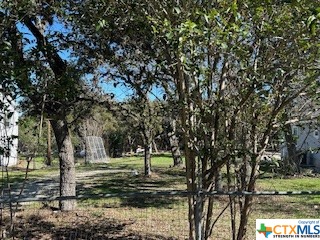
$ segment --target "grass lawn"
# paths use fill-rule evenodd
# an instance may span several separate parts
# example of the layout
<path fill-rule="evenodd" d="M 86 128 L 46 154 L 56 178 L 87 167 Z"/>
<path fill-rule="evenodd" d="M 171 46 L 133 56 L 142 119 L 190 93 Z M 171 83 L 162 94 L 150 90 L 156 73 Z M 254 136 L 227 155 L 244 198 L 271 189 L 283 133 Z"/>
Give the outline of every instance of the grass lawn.
<path fill-rule="evenodd" d="M 36 203 L 25 207 L 24 211 L 19 214 L 21 223 L 17 227 L 21 238 L 33 232 L 43 236 L 38 239 L 108 239 L 103 234 L 114 239 L 185 239 L 187 235 L 187 198 L 176 196 L 165 197 L 161 196 L 132 196 L 130 197 L 119 197 L 78 200 L 78 211 L 68 214 L 64 213 L 54 214 L 41 203 Z M 80 162 L 76 165 L 79 180 L 77 188 L 78 194 L 130 193 L 146 191 L 186 190 L 184 167 L 176 168 L 171 167 L 173 162 L 169 154 L 152 157 L 152 177 L 143 177 L 143 156 L 128 157 L 111 159 L 109 164 L 85 165 Z M 248 227 L 248 239 L 253 239 L 255 235 L 255 219 L 260 218 L 318 218 L 319 214 L 320 196 L 270 196 L 266 197 L 255 197 L 252 212 Z M 320 182 L 319 177 L 275 178 L 262 178 L 258 180 L 257 185 L 258 190 L 271 191 L 291 191 L 310 190 L 315 191 L 319 190 Z M 216 225 L 212 239 L 230 239 L 230 227 L 229 210 L 226 211 Z M 28 173 L 29 180 L 35 180 L 48 176 L 58 176 L 57 162 L 51 168 L 42 168 L 40 158 L 35 164 L 40 167 Z M 11 181 L 21 182 L 24 176 L 24 171 L 13 167 L 9 173 Z M 228 203 L 228 197 L 216 197 L 215 216 L 217 216 Z M 69 238 L 65 234 L 71 232 L 76 232 L 75 238 Z M 56 235 L 52 235 L 50 228 L 56 228 Z M 26 226 L 34 231 L 27 233 Z M 82 177 L 91 172 L 95 174 L 86 177 Z M 136 176 L 132 173 L 136 170 L 140 174 Z"/>

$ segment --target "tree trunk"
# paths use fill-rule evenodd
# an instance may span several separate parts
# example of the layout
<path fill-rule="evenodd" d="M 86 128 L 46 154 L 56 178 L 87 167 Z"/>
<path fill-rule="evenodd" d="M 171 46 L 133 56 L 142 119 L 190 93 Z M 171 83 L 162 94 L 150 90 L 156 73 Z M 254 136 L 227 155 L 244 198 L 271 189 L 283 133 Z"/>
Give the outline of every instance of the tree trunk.
<path fill-rule="evenodd" d="M 144 149 L 144 168 L 145 168 L 144 170 L 145 176 L 150 176 L 151 174 L 151 159 L 150 144 L 145 144 Z"/>
<path fill-rule="evenodd" d="M 287 155 L 284 159 L 284 169 L 286 174 L 291 173 L 300 172 L 300 169 L 298 156 L 296 148 L 296 142 L 292 133 L 291 126 L 290 124 L 286 124 L 284 127 L 284 131 L 285 139 L 287 150 Z"/>
<path fill-rule="evenodd" d="M 169 139 L 170 147 L 173 159 L 173 166 L 179 166 L 182 164 L 181 151 L 180 153 L 179 143 L 178 139 L 176 135 L 176 121 L 174 120 L 172 120 L 167 134 Z"/>
<path fill-rule="evenodd" d="M 192 151 L 186 147 L 185 152 L 186 169 L 187 187 L 188 192 L 190 192 L 195 193 L 197 189 L 196 188 L 196 183 L 195 185 L 196 179 L 195 172 L 196 168 L 195 163 L 196 159 L 195 156 Z M 191 194 L 188 198 L 189 211 L 188 215 L 189 223 L 189 240 L 193 240 L 195 236 L 195 232 L 196 220 L 195 216 L 196 214 L 195 210 L 196 202 L 196 196 L 192 195 Z"/>
<path fill-rule="evenodd" d="M 51 147 L 51 127 L 50 122 L 51 121 L 47 120 L 47 159 L 46 164 L 47 166 L 51 166 L 52 164 L 52 159 L 51 152 L 52 154 Z"/>
<path fill-rule="evenodd" d="M 66 120 L 51 120 L 52 127 L 55 135 L 59 153 L 60 173 L 60 197 L 65 197 L 76 196 L 75 168 L 74 159 L 73 148 L 69 131 L 68 126 Z M 60 200 L 59 204 L 60 210 L 64 211 L 68 211 L 76 209 L 76 200 Z"/>
<path fill-rule="evenodd" d="M 235 239 L 239 240 L 243 240 L 246 239 L 246 235 L 248 226 L 248 221 L 250 213 L 253 200 L 253 197 L 251 196 L 245 196 L 244 203 L 241 210 L 240 211 L 240 221 L 238 229 L 237 238 Z"/>
<path fill-rule="evenodd" d="M 155 153 L 158 154 L 159 152 L 157 145 L 154 139 L 152 142 L 152 145 Z"/>

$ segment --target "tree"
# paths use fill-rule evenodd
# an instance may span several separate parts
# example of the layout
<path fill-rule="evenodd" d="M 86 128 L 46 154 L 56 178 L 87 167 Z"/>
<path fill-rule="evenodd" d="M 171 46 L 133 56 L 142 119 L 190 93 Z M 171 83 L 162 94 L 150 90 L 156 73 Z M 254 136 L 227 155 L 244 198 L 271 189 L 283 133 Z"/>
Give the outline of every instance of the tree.
<path fill-rule="evenodd" d="M 179 166 L 183 163 L 180 150 L 179 142 L 180 142 L 177 136 L 177 129 L 176 124 L 177 126 L 177 121 L 174 119 L 170 119 L 168 123 L 167 124 L 167 130 L 166 128 L 168 139 L 169 137 L 169 143 L 171 152 L 173 159 L 173 166 Z"/>
<path fill-rule="evenodd" d="M 143 143 L 145 151 L 145 174 L 148 175 L 151 173 L 149 165 L 150 161 L 150 146 L 153 140 L 153 129 L 154 125 L 152 105 L 150 98 L 150 93 L 157 83 L 157 70 L 151 50 L 152 47 L 146 38 L 152 37 L 150 25 L 146 20 L 144 15 L 136 14 L 140 4 L 133 1 L 124 3 L 106 2 L 99 3 L 99 7 L 97 7 L 96 1 L 85 1 L 85 7 L 78 9 L 83 17 L 77 21 L 79 21 L 77 25 L 81 32 L 88 36 L 88 42 L 95 46 L 99 46 L 99 51 L 93 52 L 91 56 L 97 66 L 97 79 L 101 81 L 114 82 L 115 86 L 122 84 L 133 92 L 132 101 L 136 104 L 134 112 L 142 115 L 139 125 L 139 130 L 142 134 Z M 90 24 L 84 25 L 85 22 Z"/>
<path fill-rule="evenodd" d="M 65 1 L 59 2 L 51 1 L 47 2 L 35 1 L 7 1 L 1 3 L 1 17 L 3 37 L 8 46 L 6 53 L 11 79 L 19 89 L 19 93 L 28 101 L 28 108 L 32 107 L 35 112 L 49 118 L 53 129 L 59 153 L 60 169 L 60 197 L 76 196 L 75 168 L 72 143 L 69 129 L 71 124 L 68 117 L 72 115 L 76 120 L 85 110 L 80 102 L 93 101 L 93 94 L 89 96 L 91 92 L 90 83 L 87 79 L 83 78 L 84 74 L 90 73 L 88 66 L 89 57 L 83 57 L 80 38 L 71 29 L 71 25 L 62 13 L 67 13 Z M 75 200 L 60 200 L 60 210 L 73 210 L 76 205 Z M 70 48 L 74 49 L 71 53 L 75 58 L 65 56 Z M 55 28 L 60 25 L 60 29 Z"/>
<path fill-rule="evenodd" d="M 215 2 L 206 4 L 187 1 L 179 4 L 150 2 L 146 10 L 154 32 L 154 47 L 158 53 L 158 61 L 164 66 L 163 72 L 170 76 L 171 85 L 179 98 L 178 101 L 184 138 L 188 190 L 193 192 L 200 190 L 211 191 L 217 188 L 221 167 L 226 166 L 227 170 L 226 189 L 240 191 L 254 191 L 260 161 L 268 144 L 270 136 L 276 131 L 275 124 L 287 105 L 314 84 L 319 72 L 314 62 L 318 51 L 314 48 L 319 42 L 319 38 L 310 37 L 306 40 L 308 33 L 304 16 L 311 10 L 308 5 L 291 4 L 283 3 L 275 4 L 253 1 L 240 2 L 234 1 Z M 189 198 L 190 239 L 208 239 L 211 234 L 215 221 L 213 221 L 213 198 L 207 198 L 202 201 L 196 196 Z M 234 198 L 230 197 L 230 205 L 232 233 L 232 239 L 244 239 L 246 232 L 246 227 L 252 201 L 251 196 L 237 198 L 238 206 Z M 290 22 L 294 27 L 283 27 L 282 22 Z M 237 211 L 240 215 L 239 223 L 235 224 Z M 234 173 L 236 177 L 234 181 L 231 177 Z"/>
<path fill-rule="evenodd" d="M 106 68 L 113 69 L 105 75 L 114 74 L 117 78 L 133 84 L 137 89 L 146 88 L 156 83 L 162 86 L 167 96 L 177 107 L 183 132 L 184 150 L 186 162 L 187 188 L 189 192 L 220 190 L 221 168 L 227 168 L 227 178 L 224 180 L 228 190 L 245 191 L 254 191 L 260 162 L 270 138 L 274 133 L 280 116 L 286 107 L 299 95 L 314 85 L 314 80 L 319 74 L 317 59 L 319 39 L 318 29 L 314 27 L 317 21 L 312 11 L 316 6 L 316 2 L 287 1 L 272 3 L 268 1 L 195 1 L 185 1 L 181 2 L 135 1 L 111 3 L 101 3 L 98 9 L 93 7 L 95 1 L 88 1 L 78 25 L 87 33 L 88 41 L 100 47 L 100 52 L 94 53 L 100 70 Z M 189 197 L 190 239 L 208 239 L 212 233 L 215 222 L 213 218 L 214 198 L 202 198 L 198 196 Z M 244 239 L 246 232 L 246 228 L 253 196 L 241 196 L 236 198 L 230 197 L 229 208 L 231 213 L 232 239 Z M 84 28 L 83 21 L 93 23 Z M 239 213 L 239 223 L 235 222 Z M 137 92 L 139 97 L 146 96 Z"/>
<path fill-rule="evenodd" d="M 151 176 L 151 153 L 152 143 L 156 135 L 161 132 L 160 127 L 161 120 L 159 115 L 160 113 L 160 104 L 156 101 L 150 101 L 148 95 L 148 91 L 143 92 L 141 91 L 137 96 L 132 98 L 128 101 L 120 106 L 120 111 L 125 118 L 125 121 L 128 121 L 132 123 L 131 127 L 140 134 L 142 140 L 144 152 L 144 172 L 145 176 Z"/>
<path fill-rule="evenodd" d="M 296 138 L 293 133 L 292 130 L 292 125 L 288 123 L 286 124 L 287 123 L 283 124 L 283 131 L 285 144 L 287 151 L 288 155 L 284 157 L 283 168 L 284 174 L 300 173 L 300 169 L 299 152 L 296 147 Z M 282 116 L 285 120 L 284 122 L 289 121 L 290 116 L 287 109 L 286 108 Z"/>
<path fill-rule="evenodd" d="M 319 74 L 318 56 L 319 46 L 319 37 L 317 25 L 317 14 L 311 12 L 316 8 L 317 1 L 288 1 L 272 3 L 268 1 L 216 1 L 212 2 L 192 1 L 174 2 L 142 1 L 99 3 L 93 1 L 85 1 L 79 8 L 74 1 L 65 5 L 68 10 L 60 13 L 68 24 L 72 23 L 74 40 L 85 39 L 82 45 L 77 44 L 85 59 L 78 54 L 81 73 L 85 70 L 99 77 L 93 80 L 99 81 L 105 76 L 115 76 L 130 84 L 137 93 L 136 98 L 143 100 L 146 107 L 148 100 L 147 91 L 156 83 L 163 87 L 167 95 L 176 105 L 179 113 L 185 148 L 187 187 L 189 192 L 219 190 L 221 172 L 222 168 L 227 168 L 227 176 L 224 180 L 228 190 L 245 191 L 254 192 L 261 158 L 285 108 L 299 95 L 314 85 L 314 80 Z M 66 63 L 59 55 L 56 47 L 45 32 L 41 31 L 41 24 L 35 24 L 36 14 L 30 14 L 31 4 L 24 3 L 18 9 L 24 9 L 23 14 L 14 14 L 7 26 L 12 26 L 6 31 L 13 50 L 9 55 L 14 56 L 15 76 L 18 85 L 38 109 L 42 109 L 53 117 L 52 123 L 60 150 L 61 168 L 61 176 L 72 176 L 73 160 L 63 153 L 71 151 L 66 119 L 66 114 L 81 91 L 78 68 L 70 63 Z M 190 239 L 208 239 L 212 233 L 215 222 L 213 218 L 214 197 L 203 198 L 199 195 L 189 197 L 189 209 Z M 228 204 L 231 215 L 232 239 L 244 239 L 253 196 L 240 196 L 236 198 L 231 197 Z M 20 18 L 36 39 L 35 51 L 28 51 L 28 62 L 18 36 L 22 35 L 15 23 Z M 43 10 L 41 16 L 49 23 L 53 19 L 46 4 L 37 4 L 37 8 Z M 40 99 L 38 92 L 41 87 L 50 91 L 40 94 Z M 62 182 L 73 184 L 73 180 L 65 181 L 62 177 Z M 41 78 L 34 78 L 40 71 Z M 56 90 L 64 88 L 62 94 Z M 43 81 L 45 75 L 50 81 Z M 240 222 L 236 223 L 237 214 Z M 145 146 L 149 143 L 147 136 Z M 46 94 L 46 102 L 42 99 Z M 62 7 L 57 3 L 56 8 Z M 95 72 L 89 69 L 95 68 Z"/>
<path fill-rule="evenodd" d="M 169 145 L 173 160 L 173 166 L 181 166 L 183 163 L 180 148 L 180 144 L 181 140 L 179 139 L 178 132 L 180 129 L 176 126 L 180 125 L 177 116 L 178 114 L 175 108 L 174 104 L 165 103 L 165 111 L 165 116 L 163 122 L 164 120 L 163 126 L 164 124 L 165 135 L 168 140 L 168 145 Z"/>
<path fill-rule="evenodd" d="M 47 138 L 47 131 L 44 130 L 47 128 L 47 123 L 43 123 L 43 126 L 39 126 L 39 122 L 41 121 L 35 117 L 26 115 L 22 115 L 19 119 L 19 150 L 21 153 L 29 155 L 34 153 L 38 155 L 38 154 L 45 157 L 47 148 L 46 144 Z M 42 132 L 40 137 L 40 127 Z"/>

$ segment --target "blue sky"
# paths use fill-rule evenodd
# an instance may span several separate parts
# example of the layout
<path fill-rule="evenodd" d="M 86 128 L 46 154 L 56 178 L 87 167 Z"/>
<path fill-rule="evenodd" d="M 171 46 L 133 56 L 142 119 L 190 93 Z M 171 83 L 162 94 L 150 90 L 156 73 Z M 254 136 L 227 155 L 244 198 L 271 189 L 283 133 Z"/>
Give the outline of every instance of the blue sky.
<path fill-rule="evenodd" d="M 125 100 L 133 94 L 133 91 L 129 88 L 121 84 L 114 85 L 115 81 L 112 80 L 108 82 L 105 81 L 101 83 L 101 87 L 105 93 L 109 94 L 113 94 L 116 100 L 121 101 Z M 36 46 L 35 39 L 32 34 L 28 29 L 28 28 L 21 23 L 17 23 L 19 31 L 23 33 L 25 40 L 24 50 L 27 52 L 31 50 L 32 48 Z M 47 27 L 46 31 L 49 33 L 57 32 L 65 34 L 70 33 L 71 29 L 69 29 L 61 23 L 55 18 L 53 25 Z M 77 59 L 72 59 L 72 49 L 65 49 L 58 52 L 59 55 L 65 60 L 69 62 Z M 158 96 L 162 96 L 160 88 L 154 87 L 149 95 L 150 99 L 154 99 Z M 93 76 L 89 74 L 89 75 L 85 77 L 89 79 Z"/>

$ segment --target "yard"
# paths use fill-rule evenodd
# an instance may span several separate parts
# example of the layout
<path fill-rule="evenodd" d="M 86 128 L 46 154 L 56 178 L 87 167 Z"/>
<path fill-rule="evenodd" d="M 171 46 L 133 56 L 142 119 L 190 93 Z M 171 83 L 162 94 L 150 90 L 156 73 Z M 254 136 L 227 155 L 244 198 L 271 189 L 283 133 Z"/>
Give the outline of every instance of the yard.
<path fill-rule="evenodd" d="M 112 159 L 109 164 L 89 165 L 78 163 L 77 168 L 77 194 L 85 197 L 78 199 L 78 210 L 74 212 L 60 212 L 55 208 L 59 205 L 56 201 L 48 202 L 32 202 L 19 204 L 14 222 L 15 232 L 17 239 L 186 239 L 188 234 L 187 209 L 187 197 L 180 195 L 165 195 L 161 194 L 149 195 L 141 195 L 141 192 L 177 191 L 185 189 L 184 168 L 171 168 L 172 160 L 169 155 L 162 155 L 152 157 L 152 166 L 153 172 L 151 177 L 143 177 L 143 161 L 141 157 L 132 157 Z M 253 210 L 248 228 L 248 236 L 251 240 L 255 235 L 255 218 L 319 218 L 319 208 L 320 196 L 306 195 L 308 196 L 278 196 L 256 197 L 254 203 Z M 42 168 L 41 160 L 37 160 L 35 164 L 36 169 L 32 170 L 28 173 L 28 182 L 25 186 L 24 197 L 34 196 L 39 192 L 38 188 L 42 188 L 41 196 L 58 194 L 58 167 Z M 268 176 L 258 180 L 258 190 L 273 191 L 287 191 L 308 190 L 317 191 L 320 184 L 318 175 L 289 178 L 283 178 Z M 230 239 L 230 231 L 229 209 L 226 210 L 215 226 L 212 239 Z M 23 163 L 20 168 L 10 169 L 9 176 L 13 187 L 21 188 L 24 176 Z M 216 197 L 216 217 L 228 205 L 228 197 Z M 8 228 L 9 222 L 8 212 L 6 208 L 2 213 Z M 2 226 L 2 232 L 6 228 Z M 42 185 L 38 183 L 46 183 Z"/>

